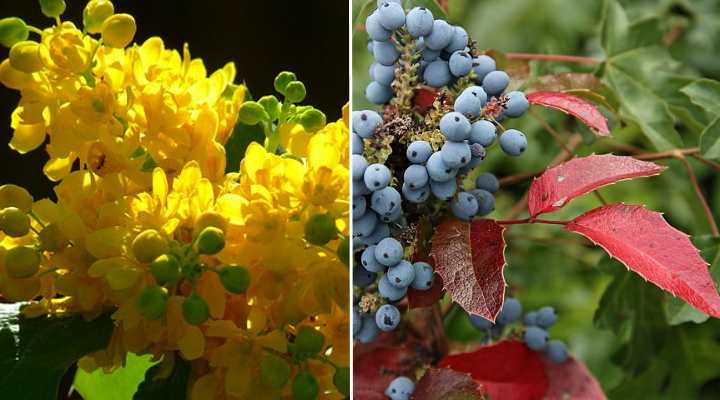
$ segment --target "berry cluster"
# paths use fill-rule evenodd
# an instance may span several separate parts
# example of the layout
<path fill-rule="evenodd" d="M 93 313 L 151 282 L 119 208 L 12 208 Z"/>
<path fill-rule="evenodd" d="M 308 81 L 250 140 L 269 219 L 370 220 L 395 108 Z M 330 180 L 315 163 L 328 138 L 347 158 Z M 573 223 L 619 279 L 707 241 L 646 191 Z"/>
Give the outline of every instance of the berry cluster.
<path fill-rule="evenodd" d="M 559 340 L 550 340 L 547 330 L 557 321 L 557 315 L 553 307 L 546 306 L 535 311 L 527 312 L 522 321 L 524 325 L 523 340 L 531 350 L 544 353 L 548 360 L 557 364 L 565 362 L 568 357 L 567 345 Z M 481 316 L 470 315 L 470 321 L 476 328 L 486 333 L 489 339 L 501 336 L 505 328 L 509 325 L 520 320 L 522 316 L 522 305 L 516 298 L 507 297 L 501 311 L 494 324 Z"/>

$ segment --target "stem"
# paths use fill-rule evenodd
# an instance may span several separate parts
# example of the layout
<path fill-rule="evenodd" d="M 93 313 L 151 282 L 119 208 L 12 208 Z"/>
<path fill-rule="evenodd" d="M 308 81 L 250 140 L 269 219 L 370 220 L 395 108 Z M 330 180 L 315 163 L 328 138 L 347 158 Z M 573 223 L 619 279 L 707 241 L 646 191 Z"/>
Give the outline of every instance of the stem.
<path fill-rule="evenodd" d="M 279 130 L 273 130 L 269 123 L 263 122 L 263 129 L 267 139 L 266 148 L 267 151 L 272 154 L 275 154 L 280 143 L 280 135 Z"/>
<path fill-rule="evenodd" d="M 696 194 L 702 206 L 712 233 L 714 237 L 720 236 L 720 231 L 714 218 L 713 214 L 701 189 L 699 183 L 692 167 L 684 155 L 678 151 L 674 156 L 681 161 L 686 169 Z"/>
<path fill-rule="evenodd" d="M 675 149 L 664 151 L 638 154 L 633 156 L 635 158 L 641 160 L 649 161 L 662 159 L 669 158 L 677 158 L 682 156 L 695 154 L 699 152 L 699 148 L 695 147 L 696 148 L 679 149 Z"/>
<path fill-rule="evenodd" d="M 38 28 L 33 26 L 27 25 L 28 30 L 31 32 L 35 33 L 42 36 L 43 32 L 42 30 Z"/>
<path fill-rule="evenodd" d="M 497 220 L 496 223 L 500 225 L 511 225 L 528 224 L 539 223 L 557 225 L 566 225 L 570 222 L 568 221 L 550 220 L 538 218 L 531 217 L 523 219 L 503 220 Z"/>
<path fill-rule="evenodd" d="M 560 134 L 551 126 L 548 123 L 542 116 L 531 108 L 528 110 L 530 115 L 538 121 L 544 129 L 548 131 L 559 146 L 568 153 L 572 153 L 572 150 L 568 148 L 566 144 Z"/>
<path fill-rule="evenodd" d="M 602 60 L 590 57 L 565 55 L 551 54 L 525 53 L 506 53 L 506 58 L 510 60 L 533 60 L 552 61 L 572 63 L 594 65 L 605 62 Z"/>
<path fill-rule="evenodd" d="M 599 201 L 600 201 L 602 205 L 607 205 L 608 203 L 599 191 L 600 190 L 596 190 L 592 192 Z"/>

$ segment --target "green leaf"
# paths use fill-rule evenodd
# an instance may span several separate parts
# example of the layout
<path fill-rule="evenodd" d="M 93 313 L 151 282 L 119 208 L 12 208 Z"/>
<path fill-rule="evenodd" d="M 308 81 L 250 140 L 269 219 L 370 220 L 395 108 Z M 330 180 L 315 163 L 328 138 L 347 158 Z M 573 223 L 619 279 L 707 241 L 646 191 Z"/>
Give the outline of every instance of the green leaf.
<path fill-rule="evenodd" d="M 601 30 L 601 42 L 608 58 L 619 53 L 625 48 L 629 29 L 629 22 L 624 10 L 616 0 L 606 0 L 604 10 L 603 24 Z"/>
<path fill-rule="evenodd" d="M 240 163 L 244 157 L 247 147 L 253 142 L 264 144 L 265 136 L 262 125 L 249 125 L 237 122 L 230 137 L 225 144 L 226 156 L 226 173 L 239 171 Z"/>
<path fill-rule="evenodd" d="M 113 329 L 113 323 L 109 314 L 104 314 L 91 321 L 86 321 L 80 316 L 63 318 L 55 317 L 40 317 L 31 319 L 18 316 L 20 304 L 2 304 L 0 308 L 0 383 L 3 398 L 14 399 L 57 399 L 61 379 L 71 365 L 83 356 L 105 348 L 109 342 Z"/>
<path fill-rule="evenodd" d="M 706 111 L 715 115 L 720 115 L 720 82 L 709 79 L 699 79 L 680 89 L 684 93 L 689 97 L 692 102 L 701 107 Z"/>
<path fill-rule="evenodd" d="M 173 362 L 172 371 L 168 376 L 163 376 L 162 373 L 167 366 L 164 361 L 148 369 L 143 382 L 139 386 L 132 400 L 174 400 L 187 398 L 188 381 L 191 370 L 190 362 L 183 360 L 180 356 L 176 356 L 167 362 Z"/>
<path fill-rule="evenodd" d="M 156 362 L 151 361 L 152 355 L 138 356 L 132 353 L 128 353 L 125 367 L 117 369 L 111 373 L 106 373 L 99 369 L 91 373 L 86 372 L 81 369 L 77 371 L 73 385 L 76 390 L 80 393 L 84 400 L 128 400 L 132 399 L 139 385 L 143 380 L 146 372 L 149 368 L 156 364 Z M 108 390 L 108 388 L 113 388 L 113 390 Z"/>
<path fill-rule="evenodd" d="M 718 160 L 720 159 L 720 116 L 719 116 L 711 122 L 702 132 L 701 137 L 700 149 L 703 156 L 709 159 Z"/>

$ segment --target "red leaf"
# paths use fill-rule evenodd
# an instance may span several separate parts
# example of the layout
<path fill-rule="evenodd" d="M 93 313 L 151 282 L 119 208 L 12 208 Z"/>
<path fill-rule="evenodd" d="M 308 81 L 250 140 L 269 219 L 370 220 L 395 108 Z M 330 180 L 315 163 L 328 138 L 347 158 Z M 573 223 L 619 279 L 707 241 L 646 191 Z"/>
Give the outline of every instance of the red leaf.
<path fill-rule="evenodd" d="M 419 113 L 424 114 L 428 109 L 432 107 L 439 93 L 438 91 L 430 87 L 424 86 L 419 88 L 415 90 L 414 104 L 415 108 Z"/>
<path fill-rule="evenodd" d="M 684 300 L 701 311 L 715 317 L 720 317 L 720 297 L 709 272 L 707 264 L 700 256 L 698 251 L 691 243 L 687 235 L 675 229 L 666 222 L 660 213 L 654 212 L 637 205 L 613 204 L 598 208 L 578 217 L 565 226 L 568 231 L 579 233 L 603 248 L 611 255 L 648 281 Z"/>
<path fill-rule="evenodd" d="M 467 374 L 444 368 L 433 368 L 428 370 L 418 383 L 412 398 L 415 400 L 431 400 L 460 398 L 466 400 L 476 399 L 479 400 L 483 399 L 483 391 L 479 384 L 475 381 Z"/>
<path fill-rule="evenodd" d="M 469 313 L 479 315 L 489 320 L 494 321 L 503 304 L 506 283 L 503 274 L 505 263 L 505 242 L 503 237 L 504 227 L 491 220 L 484 219 L 468 223 L 456 220 L 446 222 L 437 227 L 432 240 L 432 253 L 435 260 L 436 271 L 443 280 L 445 290 L 449 293 L 452 299 L 460 305 Z"/>
<path fill-rule="evenodd" d="M 405 376 L 414 377 L 417 359 L 416 352 L 409 347 L 382 341 L 382 338 L 378 338 L 377 343 L 366 345 L 356 345 L 353 350 L 353 398 L 359 400 L 385 400 L 384 391 L 393 379 L 399 376 Z"/>
<path fill-rule="evenodd" d="M 554 211 L 559 209 L 573 199 L 596 189 L 622 180 L 657 175 L 665 170 L 665 167 L 651 162 L 642 161 L 628 156 L 616 156 L 608 154 L 606 155 L 593 155 L 574 159 L 549 169 L 538 178 L 533 181 L 529 191 L 528 206 L 530 215 L 534 217 L 540 214 Z"/>
<path fill-rule="evenodd" d="M 530 350 L 523 342 L 507 340 L 488 346 L 483 347 L 473 352 L 456 354 L 447 356 L 440 362 L 440 366 L 463 372 L 469 373 L 483 388 L 490 399 L 517 400 L 523 400 L 542 399 L 549 386 L 541 354 Z"/>
<path fill-rule="evenodd" d="M 594 400 L 603 400 L 606 398 L 600 386 L 596 380 L 582 363 L 573 358 L 569 358 L 567 361 L 561 364 L 555 364 L 543 359 L 545 366 L 545 371 L 549 381 L 549 386 L 545 396 L 545 400 L 560 400 L 571 399 Z"/>
<path fill-rule="evenodd" d="M 541 91 L 528 94 L 527 98 L 530 104 L 534 104 L 556 109 L 577 117 L 600 136 L 609 136 L 610 132 L 608 127 L 606 118 L 600 112 L 595 105 L 579 97 L 566 93 L 560 92 Z"/>

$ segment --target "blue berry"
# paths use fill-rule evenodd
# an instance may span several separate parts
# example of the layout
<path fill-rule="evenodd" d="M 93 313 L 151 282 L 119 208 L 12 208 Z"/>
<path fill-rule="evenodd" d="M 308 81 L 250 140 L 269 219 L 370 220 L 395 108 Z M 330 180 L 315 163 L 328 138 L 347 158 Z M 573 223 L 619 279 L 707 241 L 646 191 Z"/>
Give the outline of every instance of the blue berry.
<path fill-rule="evenodd" d="M 426 47 L 422 53 L 422 60 L 424 61 L 431 62 L 436 60 L 440 57 L 441 53 L 441 50 L 433 50 L 429 48 Z"/>
<path fill-rule="evenodd" d="M 353 285 L 361 288 L 365 288 L 375 281 L 376 277 L 375 273 L 366 270 L 359 265 L 353 265 Z"/>
<path fill-rule="evenodd" d="M 412 283 L 415 277 L 415 271 L 412 264 L 407 261 L 401 260 L 400 262 L 393 266 L 388 269 L 386 276 L 388 277 L 388 281 L 394 286 L 401 288 L 405 288 L 409 287 Z"/>
<path fill-rule="evenodd" d="M 397 301 L 403 298 L 407 293 L 407 288 L 399 288 L 390 284 L 387 275 L 384 275 L 378 282 L 378 293 L 384 298 L 392 302 Z"/>
<path fill-rule="evenodd" d="M 453 142 L 447 141 L 442 147 L 440 151 L 443 163 L 450 168 L 459 168 L 468 164 L 471 157 L 471 151 L 469 145 L 463 142 Z"/>
<path fill-rule="evenodd" d="M 389 186 L 373 193 L 371 199 L 371 209 L 381 215 L 390 215 L 400 209 L 402 200 L 399 192 L 394 188 Z"/>
<path fill-rule="evenodd" d="M 365 213 L 367 209 L 367 204 L 365 196 L 353 196 L 352 207 L 353 219 L 358 219 L 362 217 Z"/>
<path fill-rule="evenodd" d="M 380 105 L 389 102 L 393 95 L 393 91 L 390 87 L 382 85 L 374 81 L 370 82 L 366 89 L 365 93 L 366 97 L 371 103 Z"/>
<path fill-rule="evenodd" d="M 480 120 L 473 123 L 471 127 L 470 137 L 469 139 L 471 143 L 476 143 L 480 144 L 485 147 L 489 146 L 495 141 L 496 137 L 496 126 L 492 122 L 485 120 Z"/>
<path fill-rule="evenodd" d="M 495 208 L 495 199 L 492 193 L 482 189 L 474 189 L 469 192 L 477 199 L 478 203 L 478 216 L 484 216 L 490 214 Z"/>
<path fill-rule="evenodd" d="M 486 157 L 486 152 L 485 147 L 478 143 L 473 143 L 468 147 L 470 147 L 471 155 L 472 158 L 481 161 Z"/>
<path fill-rule="evenodd" d="M 379 307 L 375 315 L 375 321 L 379 329 L 386 332 L 394 330 L 398 326 L 400 322 L 401 316 L 400 311 L 394 306 L 390 304 L 385 304 Z"/>
<path fill-rule="evenodd" d="M 487 74 L 491 72 L 496 70 L 496 64 L 494 59 L 486 55 L 480 55 L 474 59 L 473 64 L 473 69 L 476 75 L 475 79 L 477 83 L 481 83 Z"/>
<path fill-rule="evenodd" d="M 488 95 L 495 96 L 501 94 L 507 87 L 510 81 L 510 77 L 506 72 L 502 71 L 492 71 L 487 74 L 482 81 L 482 85 L 485 91 Z M 376 57 L 377 60 L 377 54 Z"/>
<path fill-rule="evenodd" d="M 408 400 L 413 393 L 415 389 L 415 385 L 413 381 L 406 377 L 402 377 L 395 378 L 386 389 L 384 393 L 392 400 Z"/>
<path fill-rule="evenodd" d="M 505 325 L 512 323 L 520 319 L 522 315 L 522 305 L 517 299 L 508 297 L 506 298 L 500 313 L 497 319 L 498 323 Z"/>
<path fill-rule="evenodd" d="M 379 263 L 375 257 L 375 250 L 376 246 L 373 245 L 368 247 L 362 252 L 361 257 L 361 263 L 363 267 L 367 270 L 371 272 L 377 273 L 384 272 L 386 267 Z"/>
<path fill-rule="evenodd" d="M 367 49 L 368 51 L 372 56 L 373 52 L 373 40 L 371 39 L 370 38 L 367 42 Z"/>
<path fill-rule="evenodd" d="M 423 73 L 423 77 L 426 83 L 430 86 L 437 88 L 447 85 L 453 79 L 447 61 L 438 59 L 428 64 Z"/>
<path fill-rule="evenodd" d="M 355 180 L 363 178 L 366 168 L 368 167 L 368 163 L 364 157 L 360 155 L 353 154 L 351 158 L 352 174 L 352 179 Z"/>
<path fill-rule="evenodd" d="M 381 240 L 390 236 L 390 231 L 389 227 L 387 223 L 378 223 L 373 231 L 369 236 L 365 237 L 363 241 L 365 245 L 375 245 L 381 241 Z"/>
<path fill-rule="evenodd" d="M 370 343 L 374 341 L 377 337 L 380 331 L 375 321 L 375 315 L 364 315 L 362 318 L 362 323 L 359 332 L 355 335 L 355 339 L 364 344 Z"/>
<path fill-rule="evenodd" d="M 432 32 L 434 20 L 432 12 L 424 7 L 415 7 L 407 14 L 406 23 L 409 34 L 416 38 L 426 36 Z"/>
<path fill-rule="evenodd" d="M 380 84 L 384 86 L 390 87 L 395 78 L 395 65 L 389 66 L 380 64 L 376 64 L 375 68 L 373 68 L 373 72 L 372 79 Z"/>
<path fill-rule="evenodd" d="M 352 184 L 353 194 L 354 195 L 363 195 L 370 194 L 371 192 L 366 186 L 364 182 L 364 178 L 359 180 L 353 180 Z"/>
<path fill-rule="evenodd" d="M 427 162 L 426 167 L 429 175 L 432 181 L 443 182 L 453 180 L 457 174 L 457 169 L 450 167 L 444 163 L 443 158 L 440 152 L 434 152 L 430 157 Z"/>
<path fill-rule="evenodd" d="M 370 110 L 364 110 L 360 111 L 352 111 L 352 131 L 362 138 L 371 138 L 382 122 L 382 117 L 377 112 Z"/>
<path fill-rule="evenodd" d="M 496 193 L 499 189 L 499 182 L 495 175 L 491 173 L 486 172 L 481 174 L 476 178 L 475 183 L 476 188 L 485 190 L 491 193 Z"/>
<path fill-rule="evenodd" d="M 546 357 L 553 363 L 557 364 L 561 364 L 565 362 L 568 358 L 568 352 L 565 343 L 559 340 L 551 340 L 548 345 L 545 351 Z"/>
<path fill-rule="evenodd" d="M 547 348 L 548 342 L 548 334 L 545 330 L 538 327 L 531 326 L 531 327 L 526 328 L 524 335 L 524 340 L 526 344 L 531 350 L 538 351 L 543 351 Z"/>
<path fill-rule="evenodd" d="M 472 324 L 476 329 L 485 331 L 492 328 L 494 326 L 493 322 L 490 321 L 481 316 L 475 315 L 470 314 L 469 317 Z"/>
<path fill-rule="evenodd" d="M 447 140 L 457 142 L 469 139 L 471 129 L 471 125 L 468 119 L 463 115 L 457 112 L 449 112 L 441 118 L 439 126 L 441 131 Z"/>
<path fill-rule="evenodd" d="M 375 259 L 381 264 L 390 267 L 396 265 L 402 260 L 404 253 L 403 247 L 399 241 L 393 238 L 385 238 L 379 242 L 375 248 Z"/>
<path fill-rule="evenodd" d="M 393 31 L 401 27 L 405 24 L 406 18 L 404 10 L 400 3 L 393 2 L 386 2 L 378 7 L 377 14 L 378 12 L 378 22 L 386 29 Z"/>
<path fill-rule="evenodd" d="M 529 103 L 524 93 L 519 91 L 512 91 L 507 94 L 507 100 L 505 104 L 505 109 L 503 114 L 511 118 L 516 118 L 522 116 L 529 108 Z"/>
<path fill-rule="evenodd" d="M 370 235 L 373 231 L 377 225 L 378 221 L 377 215 L 373 212 L 366 212 L 361 218 L 353 220 L 353 234 L 358 237 L 366 237 Z"/>
<path fill-rule="evenodd" d="M 478 86 L 474 86 L 464 90 L 457 98 L 454 103 L 454 111 L 458 112 L 466 116 L 471 118 L 479 116 L 482 108 L 487 99 L 487 96 L 482 88 Z"/>
<path fill-rule="evenodd" d="M 404 175 L 404 182 L 412 189 L 418 189 L 427 186 L 429 180 L 429 176 L 426 168 L 422 165 L 416 164 L 412 164 L 405 170 Z"/>
<path fill-rule="evenodd" d="M 511 156 L 518 156 L 522 154 L 527 148 L 528 144 L 527 140 L 524 134 L 518 130 L 512 129 L 507 129 L 500 137 L 500 145 L 503 151 L 507 154 Z"/>
<path fill-rule="evenodd" d="M 555 323 L 557 319 L 557 315 L 555 312 L 554 308 L 549 306 L 545 306 L 537 311 L 537 325 L 542 328 L 547 329 L 551 327 Z"/>
<path fill-rule="evenodd" d="M 478 210 L 478 205 L 477 200 L 472 194 L 465 192 L 460 192 L 457 197 L 452 200 L 451 205 L 451 210 L 454 216 L 459 219 L 466 221 L 471 220 L 476 214 Z"/>
<path fill-rule="evenodd" d="M 425 141 L 413 141 L 408 147 L 406 151 L 406 156 L 409 161 L 416 164 L 420 164 L 425 163 L 433 152 L 432 147 L 429 142 Z"/>
<path fill-rule="evenodd" d="M 371 40 L 376 41 L 385 41 L 389 40 L 393 32 L 383 27 L 378 20 L 379 16 L 377 11 L 375 11 L 366 17 L 365 25 L 367 33 Z M 372 47 L 368 47 L 371 49 L 371 53 L 373 52 Z"/>
<path fill-rule="evenodd" d="M 380 220 L 386 223 L 394 222 L 398 220 L 402 217 L 403 213 L 402 207 L 398 206 L 399 207 L 396 207 L 391 211 L 380 216 Z"/>
<path fill-rule="evenodd" d="M 363 141 L 361 137 L 354 133 L 352 133 L 352 139 L 351 145 L 352 149 L 352 154 L 363 154 L 364 150 L 364 145 Z"/>
<path fill-rule="evenodd" d="M 362 315 L 357 309 L 353 309 L 353 319 L 352 321 L 353 335 L 357 335 L 360 330 L 362 326 Z"/>
<path fill-rule="evenodd" d="M 382 189 L 388 186 L 390 182 L 392 177 L 391 172 L 384 164 L 376 163 L 368 166 L 365 171 L 364 176 L 364 180 L 365 184 L 370 190 L 375 191 Z"/>
<path fill-rule="evenodd" d="M 444 20 L 437 19 L 433 23 L 433 27 L 431 33 L 425 37 L 425 44 L 429 49 L 439 51 L 448 46 L 453 39 L 454 32 L 454 28 Z"/>
<path fill-rule="evenodd" d="M 403 183 L 402 190 L 403 197 L 408 201 L 412 203 L 417 204 L 424 203 L 428 199 L 430 194 L 430 190 L 429 185 L 418 189 L 410 189 L 407 183 Z"/>
<path fill-rule="evenodd" d="M 536 311 L 531 311 L 533 312 L 529 312 L 525 315 L 523 323 L 527 326 L 536 326 L 537 324 L 537 317 L 538 315 Z"/>
<path fill-rule="evenodd" d="M 411 285 L 414 289 L 419 290 L 427 290 L 431 288 L 434 278 L 434 272 L 433 267 L 429 264 L 425 262 L 417 262 L 413 264 L 415 275 Z"/>
<path fill-rule="evenodd" d="M 377 7 L 379 8 L 384 4 L 388 2 L 393 2 L 399 4 L 401 4 L 401 0 L 377 0 Z"/>
<path fill-rule="evenodd" d="M 461 77 L 465 76 L 471 72 L 472 68 L 472 58 L 467 52 L 463 51 L 455 51 L 451 56 L 449 60 L 449 68 L 451 73 L 456 77 Z"/>
<path fill-rule="evenodd" d="M 400 54 L 395 46 L 392 42 L 382 41 L 374 41 L 373 46 L 373 54 L 376 61 L 380 64 L 388 66 L 392 66 L 398 59 Z"/>
<path fill-rule="evenodd" d="M 451 53 L 457 51 L 463 50 L 467 47 L 469 38 L 467 33 L 464 28 L 459 26 L 455 26 L 452 33 L 452 37 L 450 42 L 445 48 L 445 50 Z"/>
<path fill-rule="evenodd" d="M 448 200 L 452 198 L 455 194 L 457 190 L 457 185 L 456 180 L 452 179 L 444 182 L 438 182 L 431 180 L 430 186 L 432 194 L 437 198 L 441 200 Z"/>

